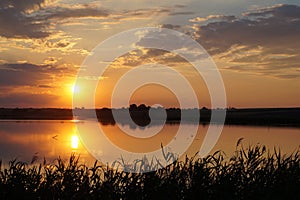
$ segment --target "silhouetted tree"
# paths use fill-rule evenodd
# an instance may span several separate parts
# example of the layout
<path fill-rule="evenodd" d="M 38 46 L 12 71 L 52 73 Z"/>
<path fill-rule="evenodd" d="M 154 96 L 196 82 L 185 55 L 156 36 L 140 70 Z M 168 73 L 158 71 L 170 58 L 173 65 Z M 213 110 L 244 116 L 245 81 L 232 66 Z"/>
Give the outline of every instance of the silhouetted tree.
<path fill-rule="evenodd" d="M 137 109 L 137 105 L 135 104 L 131 104 L 129 108 L 129 110 L 136 110 Z"/>
<path fill-rule="evenodd" d="M 138 107 L 138 109 L 144 111 L 142 110 L 147 110 L 147 106 L 144 104 L 140 104 Z"/>

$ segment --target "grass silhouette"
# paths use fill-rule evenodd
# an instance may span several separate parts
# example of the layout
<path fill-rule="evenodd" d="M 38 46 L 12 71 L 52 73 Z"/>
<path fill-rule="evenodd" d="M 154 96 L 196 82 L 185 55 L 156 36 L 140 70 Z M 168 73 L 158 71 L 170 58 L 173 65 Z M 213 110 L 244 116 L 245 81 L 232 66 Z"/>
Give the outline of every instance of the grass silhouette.
<path fill-rule="evenodd" d="M 238 140 L 236 150 L 230 158 L 227 158 L 223 152 L 219 151 L 203 158 L 187 157 L 183 160 L 174 162 L 166 167 L 158 170 L 146 173 L 131 173 L 113 169 L 95 161 L 94 165 L 90 166 L 79 163 L 79 157 L 72 155 L 67 162 L 59 158 L 52 164 L 40 163 L 31 165 L 15 160 L 10 161 L 7 168 L 0 167 L 0 199 L 13 199 L 22 197 L 22 199 L 300 199 L 300 151 L 298 150 L 289 155 L 283 155 L 278 149 L 274 149 L 273 154 L 263 146 L 259 145 L 244 147 L 242 142 Z M 146 167 L 156 167 L 144 159 L 135 161 L 139 166 Z M 117 163 L 122 165 L 122 162 Z"/>

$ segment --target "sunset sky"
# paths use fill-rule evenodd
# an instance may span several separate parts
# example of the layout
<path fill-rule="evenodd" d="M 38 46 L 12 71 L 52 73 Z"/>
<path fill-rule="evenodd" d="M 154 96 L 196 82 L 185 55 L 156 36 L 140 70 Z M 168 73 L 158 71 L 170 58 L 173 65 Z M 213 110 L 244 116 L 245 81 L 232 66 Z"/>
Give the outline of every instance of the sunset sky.
<path fill-rule="evenodd" d="M 0 107 L 49 107 L 72 108 L 72 90 L 77 72 L 85 58 L 97 45 L 114 34 L 134 28 L 145 27 L 162 27 L 176 30 L 187 34 L 201 44 L 213 58 L 223 78 L 227 96 L 228 106 L 239 107 L 300 107 L 300 0 L 294 0 L 191 0 L 186 1 L 172 0 L 155 1 L 145 0 L 132 1 L 118 0 L 91 1 L 85 0 L 28 0 L 24 1 L 10 0 L 0 0 Z M 149 62 L 156 62 L 174 67 L 187 76 L 192 83 L 200 102 L 199 106 L 210 106 L 210 100 L 204 83 L 201 77 L 196 76 L 191 66 L 183 60 L 165 52 L 141 49 L 141 51 L 119 57 L 99 80 L 99 86 L 96 96 L 97 107 L 110 107 L 110 95 L 114 84 L 125 71 L 132 67 Z M 177 102 L 173 94 L 165 88 L 154 86 L 141 87 L 132 97 L 132 102 L 149 104 L 160 103 L 166 106 L 176 106 Z M 152 95 L 158 92 L 163 95 Z"/>

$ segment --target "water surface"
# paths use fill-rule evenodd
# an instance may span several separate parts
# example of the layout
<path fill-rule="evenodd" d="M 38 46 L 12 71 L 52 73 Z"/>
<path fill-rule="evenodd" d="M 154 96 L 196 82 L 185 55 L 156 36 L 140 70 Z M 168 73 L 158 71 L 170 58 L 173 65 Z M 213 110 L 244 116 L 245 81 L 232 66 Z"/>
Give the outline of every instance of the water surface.
<path fill-rule="evenodd" d="M 86 163 L 90 163 L 94 161 L 93 157 L 86 149 L 78 136 L 76 125 L 75 121 L 31 121 L 0 121 L 0 159 L 6 162 L 15 158 L 30 163 L 33 157 L 37 158 L 37 161 L 43 161 L 45 157 L 48 162 L 52 162 L 59 156 L 66 159 L 73 153 L 80 155 L 80 160 Z M 283 153 L 291 153 L 300 147 L 300 128 L 276 127 L 234 126 L 225 126 L 217 143 L 210 153 L 212 153 L 218 150 L 224 151 L 227 155 L 231 155 L 234 151 L 239 138 L 244 138 L 243 142 L 244 148 L 249 145 L 262 144 L 266 145 L 271 151 L 274 147 L 280 148 Z M 179 124 L 166 124 L 156 136 L 151 133 L 158 127 L 130 127 L 127 125 L 120 125 L 124 130 L 128 130 L 132 135 L 125 134 L 117 125 L 103 125 L 99 123 L 99 127 L 105 132 L 108 139 L 114 144 L 121 148 L 131 152 L 138 152 L 147 153 L 145 152 L 156 150 L 161 148 L 161 144 L 166 145 L 176 136 L 176 132 L 179 128 Z M 200 148 L 208 127 L 209 126 L 190 124 L 184 124 L 186 129 L 198 127 L 198 131 L 194 134 L 187 132 L 185 137 L 194 137 L 193 142 L 186 152 L 187 156 L 193 156 Z M 132 136 L 138 135 L 143 139 L 137 139 Z M 101 148 L 101 141 L 99 141 L 99 148 Z M 83 133 L 88 137 L 88 133 Z M 114 152 L 109 152 L 107 156 Z"/>

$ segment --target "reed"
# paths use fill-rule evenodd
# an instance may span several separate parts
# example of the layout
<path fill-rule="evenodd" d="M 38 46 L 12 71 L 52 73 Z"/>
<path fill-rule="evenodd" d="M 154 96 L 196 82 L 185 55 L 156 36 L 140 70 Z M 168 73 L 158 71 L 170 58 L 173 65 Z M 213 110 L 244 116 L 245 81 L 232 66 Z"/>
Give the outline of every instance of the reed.
<path fill-rule="evenodd" d="M 28 164 L 15 160 L 10 161 L 8 167 L 3 168 L 0 161 L 0 199 L 14 199 L 22 197 L 24 199 L 300 199 L 300 151 L 298 150 L 289 155 L 284 155 L 277 149 L 271 152 L 264 146 L 259 145 L 244 147 L 241 141 L 239 141 L 236 150 L 232 156 L 227 157 L 221 150 L 203 158 L 194 157 L 176 160 L 165 168 L 146 173 L 132 173 L 114 169 L 101 164 L 97 161 L 91 166 L 79 163 L 79 156 L 72 155 L 65 163 L 60 157 L 51 164 L 42 163 L 36 164 Z M 152 169 L 159 166 L 154 166 L 147 158 L 135 161 L 131 166 L 143 169 Z M 172 154 L 166 154 L 166 158 L 171 158 Z M 114 164 L 123 165 L 122 160 Z"/>

